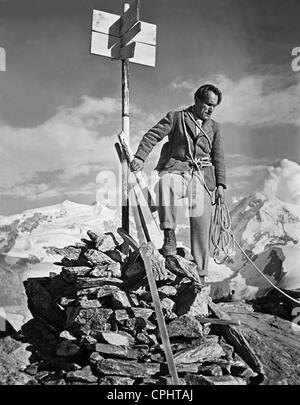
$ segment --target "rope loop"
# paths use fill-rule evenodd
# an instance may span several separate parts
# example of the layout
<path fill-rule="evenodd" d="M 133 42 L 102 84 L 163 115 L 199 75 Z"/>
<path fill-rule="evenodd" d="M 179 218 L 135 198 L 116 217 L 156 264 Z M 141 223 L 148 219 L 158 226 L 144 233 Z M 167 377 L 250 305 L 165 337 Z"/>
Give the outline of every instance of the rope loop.
<path fill-rule="evenodd" d="M 226 203 L 221 203 L 219 198 L 215 204 L 215 210 L 212 222 L 211 231 L 211 241 L 214 247 L 213 258 L 216 264 L 223 264 L 234 254 L 236 245 L 238 248 L 248 261 L 261 276 L 274 288 L 287 298 L 300 306 L 300 301 L 292 297 L 283 291 L 274 284 L 256 265 L 236 240 L 233 233 L 231 229 L 231 221 L 229 211 Z M 218 255 L 222 254 L 223 257 L 220 261 Z"/>

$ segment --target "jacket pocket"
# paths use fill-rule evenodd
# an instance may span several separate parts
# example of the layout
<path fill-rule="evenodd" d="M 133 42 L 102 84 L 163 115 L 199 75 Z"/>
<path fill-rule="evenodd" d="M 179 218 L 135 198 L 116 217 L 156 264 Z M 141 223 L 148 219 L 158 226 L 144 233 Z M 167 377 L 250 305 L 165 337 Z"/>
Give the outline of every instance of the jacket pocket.
<path fill-rule="evenodd" d="M 207 166 L 209 167 L 204 168 L 204 176 L 207 186 L 210 191 L 214 191 L 216 187 L 215 169 L 214 166 Z"/>

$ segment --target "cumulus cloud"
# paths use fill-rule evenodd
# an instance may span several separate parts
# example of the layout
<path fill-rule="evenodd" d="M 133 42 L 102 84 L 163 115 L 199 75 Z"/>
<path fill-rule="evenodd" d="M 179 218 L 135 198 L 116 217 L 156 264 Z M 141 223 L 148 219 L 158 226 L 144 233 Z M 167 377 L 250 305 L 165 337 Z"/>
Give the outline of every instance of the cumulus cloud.
<path fill-rule="evenodd" d="M 264 185 L 264 194 L 274 196 L 283 201 L 283 202 L 300 206 L 300 165 L 287 159 L 283 159 L 279 167 L 273 167 L 269 168 L 269 176 Z"/>
<path fill-rule="evenodd" d="M 208 82 L 216 85 L 222 90 L 224 97 L 221 105 L 215 112 L 215 118 L 221 122 L 228 123 L 244 124 L 253 126 L 258 125 L 270 125 L 287 123 L 290 124 L 300 125 L 300 82 L 282 87 L 282 79 L 280 76 L 261 74 L 249 75 L 239 79 L 235 80 L 229 78 L 224 75 L 220 74 L 213 77 L 202 78 L 201 83 Z M 200 84 L 193 79 L 186 81 L 177 80 L 170 85 L 173 90 L 190 91 L 190 96 L 192 96 L 195 90 Z"/>
<path fill-rule="evenodd" d="M 0 126 L 0 140 L 1 146 L 6 152 L 1 156 L 0 167 L 0 186 L 4 187 L 30 180 L 37 171 L 44 172 L 67 169 L 65 176 L 71 176 L 71 168 L 80 167 L 81 172 L 88 172 L 88 168 L 84 164 L 98 162 L 109 165 L 113 162 L 115 153 L 112 136 L 117 133 L 120 123 L 120 101 L 112 98 L 95 99 L 84 95 L 77 106 L 62 106 L 57 109 L 57 113 L 51 118 L 42 124 L 32 128 L 20 128 L 4 125 Z"/>
<path fill-rule="evenodd" d="M 121 130 L 121 100 L 107 97 L 99 99 L 83 96 L 78 104 L 73 106 L 59 106 L 55 115 L 43 123 L 33 128 L 21 128 L 9 126 L 4 124 L 0 125 L 1 158 L 0 163 L 0 187 L 7 189 L 15 185 L 30 181 L 35 177 L 37 172 L 48 172 L 62 171 L 59 181 L 69 181 L 79 176 L 87 176 L 92 172 L 105 168 L 117 167 L 119 163 L 114 145 L 117 140 L 116 134 Z M 148 129 L 155 117 L 145 113 L 132 103 L 130 109 L 132 116 L 132 139 L 133 143 L 142 128 Z"/>

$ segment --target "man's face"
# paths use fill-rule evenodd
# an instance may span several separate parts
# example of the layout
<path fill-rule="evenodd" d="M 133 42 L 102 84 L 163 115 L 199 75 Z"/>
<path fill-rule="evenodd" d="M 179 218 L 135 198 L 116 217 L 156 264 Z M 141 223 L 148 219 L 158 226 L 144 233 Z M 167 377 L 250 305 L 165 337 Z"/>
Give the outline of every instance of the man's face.
<path fill-rule="evenodd" d="M 198 98 L 195 101 L 195 112 L 198 117 L 203 120 L 207 120 L 207 119 L 211 118 L 213 112 L 215 108 L 218 103 L 218 97 L 214 92 L 210 91 L 209 91 L 207 96 L 206 99 L 202 101 Z"/>

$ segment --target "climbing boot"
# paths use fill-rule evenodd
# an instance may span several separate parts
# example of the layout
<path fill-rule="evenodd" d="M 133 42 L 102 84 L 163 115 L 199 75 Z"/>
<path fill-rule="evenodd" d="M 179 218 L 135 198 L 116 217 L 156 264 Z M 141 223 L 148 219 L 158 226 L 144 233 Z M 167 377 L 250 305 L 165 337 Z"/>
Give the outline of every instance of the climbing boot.
<path fill-rule="evenodd" d="M 177 254 L 176 241 L 175 231 L 172 229 L 164 229 L 164 243 L 161 249 L 161 254 L 164 256 L 173 256 Z"/>

